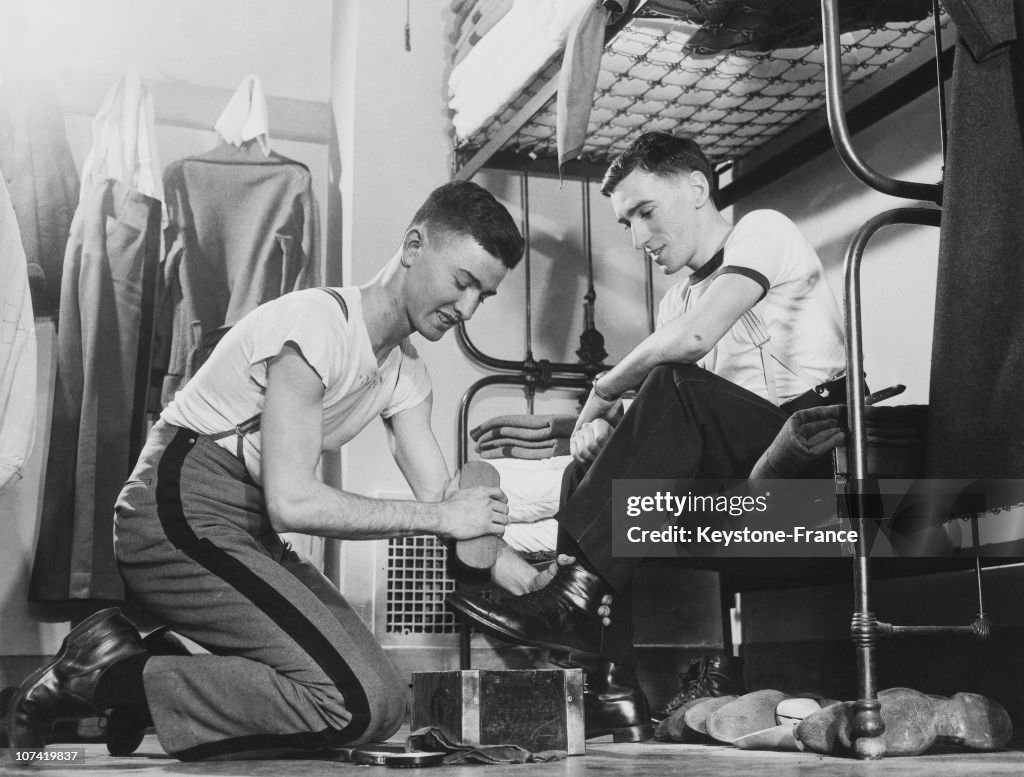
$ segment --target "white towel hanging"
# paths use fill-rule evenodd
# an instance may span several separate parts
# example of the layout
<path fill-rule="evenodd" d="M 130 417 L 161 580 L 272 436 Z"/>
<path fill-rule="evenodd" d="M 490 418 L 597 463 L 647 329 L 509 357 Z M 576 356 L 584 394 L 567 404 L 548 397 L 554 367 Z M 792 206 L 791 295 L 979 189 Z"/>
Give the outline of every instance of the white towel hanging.
<path fill-rule="evenodd" d="M 255 138 L 266 156 L 270 151 L 268 109 L 260 78 L 255 75 L 248 75 L 243 80 L 231 98 L 215 124 L 215 131 L 228 143 L 238 147 Z"/>
<path fill-rule="evenodd" d="M 117 180 L 147 196 L 163 201 L 162 171 L 156 154 L 155 119 L 152 98 L 135 68 L 129 68 L 107 93 L 94 120 L 92 145 L 83 165 L 81 179 L 83 193 L 88 182 L 96 178 Z"/>

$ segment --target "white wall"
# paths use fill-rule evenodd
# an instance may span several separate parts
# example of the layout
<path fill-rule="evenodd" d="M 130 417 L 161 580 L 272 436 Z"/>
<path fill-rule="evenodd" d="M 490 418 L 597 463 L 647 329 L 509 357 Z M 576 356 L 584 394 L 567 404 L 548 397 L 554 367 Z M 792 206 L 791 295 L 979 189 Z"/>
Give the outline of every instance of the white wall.
<path fill-rule="evenodd" d="M 0 63 L 7 68 L 17 66 L 57 75 L 83 70 L 98 74 L 119 75 L 129 63 L 136 66 L 143 77 L 205 87 L 233 89 L 248 72 L 261 74 L 267 94 L 326 103 L 330 92 L 329 51 L 332 3 L 328 0 L 303 0 L 299 4 L 280 0 L 173 0 L 4 0 L 0 7 Z"/>

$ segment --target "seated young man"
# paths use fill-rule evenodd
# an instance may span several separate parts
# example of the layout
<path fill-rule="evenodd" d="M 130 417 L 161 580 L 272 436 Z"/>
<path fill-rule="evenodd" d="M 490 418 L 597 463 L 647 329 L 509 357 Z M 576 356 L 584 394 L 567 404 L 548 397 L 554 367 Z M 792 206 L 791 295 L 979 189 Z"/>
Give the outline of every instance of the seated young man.
<path fill-rule="evenodd" d="M 153 618 L 208 649 L 210 654 L 188 656 L 148 655 L 133 625 L 115 608 L 99 612 L 72 629 L 57 657 L 27 678 L 10 703 L 7 732 L 12 750 L 42 748 L 55 719 L 93 716 L 108 709 L 154 723 L 163 749 L 184 761 L 261 751 L 347 745 L 386 740 L 401 726 L 406 712 L 407 686 L 356 612 L 322 574 L 290 550 L 277 532 L 295 532 L 351 540 L 430 534 L 459 540 L 503 532 L 508 520 L 506 499 L 498 488 L 459 489 L 452 483 L 430 426 L 431 382 L 409 338 L 414 331 L 435 342 L 461 320 L 468 320 L 523 256 L 523 239 L 507 210 L 479 185 L 463 181 L 435 189 L 415 215 L 391 261 L 365 286 L 301 290 L 262 305 L 233 326 L 198 372 L 161 415 L 116 506 L 115 551 L 128 592 Z M 384 419 L 394 456 L 418 501 L 378 500 L 332 488 L 315 476 L 321 452 L 340 448 L 378 416 Z"/>
<path fill-rule="evenodd" d="M 639 136 L 609 167 L 602 186 L 618 221 L 631 232 L 634 248 L 641 249 L 668 275 L 689 269 L 688 277 L 671 288 L 660 305 L 657 330 L 626 355 L 612 370 L 597 376 L 570 443 L 578 467 L 569 475 L 575 488 L 559 512 L 559 551 L 576 559 L 561 568 L 543 589 L 498 603 L 458 592 L 449 600 L 452 607 L 483 630 L 515 642 L 571 654 L 570 660 L 598 668 L 591 686 L 608 688 L 606 699 L 590 699 L 588 733 L 618 732 L 620 736 L 643 737 L 648 711 L 635 682 L 628 587 L 637 559 L 612 556 L 611 485 L 615 478 L 746 478 L 774 444 L 790 415 L 799 409 L 843 401 L 845 357 L 839 313 L 816 253 L 789 218 L 770 210 L 753 211 L 731 226 L 714 204 L 711 166 L 695 142 L 660 133 Z M 615 594 L 616 615 L 609 629 L 602 629 L 602 601 Z M 639 386 L 638 396 L 624 415 L 620 395 Z"/>

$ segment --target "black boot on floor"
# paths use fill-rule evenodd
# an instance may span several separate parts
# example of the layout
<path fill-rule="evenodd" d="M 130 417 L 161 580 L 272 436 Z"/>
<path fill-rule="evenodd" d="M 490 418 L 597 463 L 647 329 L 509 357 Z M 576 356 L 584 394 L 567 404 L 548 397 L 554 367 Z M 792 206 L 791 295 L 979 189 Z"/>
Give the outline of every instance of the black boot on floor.
<path fill-rule="evenodd" d="M 92 700 L 99 678 L 108 667 L 126 658 L 145 652 L 139 633 L 117 608 L 111 608 L 96 613 L 83 621 L 68 634 L 55 658 L 32 674 L 21 684 L 11 700 L 7 715 L 7 734 L 12 754 L 17 749 L 41 750 L 47 742 L 53 722 L 58 719 L 92 717 L 101 714 Z"/>
<path fill-rule="evenodd" d="M 743 658 L 728 656 L 702 656 L 692 661 L 686 673 L 680 674 L 681 689 L 655 717 L 658 721 L 667 718 L 679 707 L 691 700 L 704 697 L 719 697 L 727 695 L 743 695 L 745 691 L 743 679 Z"/>
<path fill-rule="evenodd" d="M 597 670 L 586 674 L 584 698 L 585 734 L 586 739 L 611 734 L 614 742 L 639 742 L 653 738 L 653 729 L 648 702 L 638 684 L 634 664 L 617 664 L 605 659 L 600 659 Z"/>
<path fill-rule="evenodd" d="M 603 597 L 613 590 L 598 576 L 577 563 L 559 568 L 551 582 L 542 590 L 496 602 L 480 596 L 457 591 L 449 597 L 448 605 L 480 630 L 514 643 L 547 649 L 559 654 L 570 654 L 573 664 L 589 668 L 597 666 L 601 647 L 602 619 L 598 612 Z"/>

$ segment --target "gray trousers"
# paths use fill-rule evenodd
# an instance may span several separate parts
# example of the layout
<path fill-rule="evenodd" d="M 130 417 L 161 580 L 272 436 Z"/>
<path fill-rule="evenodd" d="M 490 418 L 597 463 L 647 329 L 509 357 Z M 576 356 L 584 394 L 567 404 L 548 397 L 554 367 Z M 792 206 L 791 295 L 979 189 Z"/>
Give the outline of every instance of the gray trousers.
<path fill-rule="evenodd" d="M 290 551 L 268 524 L 262 491 L 232 454 L 193 432 L 160 422 L 154 427 L 137 466 L 116 504 L 115 552 L 127 590 L 157 620 L 208 649 L 212 654 L 183 657 L 153 656 L 146 665 L 142 679 L 161 746 L 181 760 L 230 757 L 259 751 L 318 748 L 385 740 L 401 726 L 406 710 L 406 686 L 367 627 L 336 589 L 319 571 Z"/>

